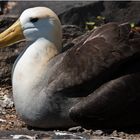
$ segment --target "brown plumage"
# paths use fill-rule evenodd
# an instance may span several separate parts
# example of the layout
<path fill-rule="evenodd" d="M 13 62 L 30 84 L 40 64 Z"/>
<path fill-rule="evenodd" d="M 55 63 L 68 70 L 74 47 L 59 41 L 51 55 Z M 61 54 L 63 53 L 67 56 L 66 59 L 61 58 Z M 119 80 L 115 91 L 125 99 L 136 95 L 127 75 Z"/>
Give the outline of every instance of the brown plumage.
<path fill-rule="evenodd" d="M 70 49 L 62 54 L 56 56 L 53 60 L 49 62 L 49 74 L 48 88 L 52 93 L 57 94 L 63 93 L 63 96 L 74 98 L 78 98 L 78 103 L 72 105 L 69 112 L 71 117 L 74 121 L 87 126 L 104 126 L 112 127 L 116 126 L 119 127 L 140 124 L 140 120 L 139 119 L 140 115 L 139 110 L 140 105 L 139 101 L 140 97 L 140 87 L 139 89 L 140 77 L 139 73 L 140 71 L 140 34 L 135 31 L 131 31 L 131 28 L 129 24 L 124 24 L 110 23 L 100 27 L 96 30 L 92 31 L 88 36 L 81 41 L 80 40 Z"/>
<path fill-rule="evenodd" d="M 58 85 L 62 87 L 58 87 L 59 88 L 66 88 L 71 87 L 82 84 L 89 81 L 90 80 L 94 81 L 92 84 L 92 88 L 98 86 L 103 83 L 120 76 L 125 73 L 127 74 L 129 70 L 124 67 L 124 65 L 129 65 L 129 61 L 133 61 L 133 59 L 137 59 L 140 50 L 139 46 L 139 38 L 135 40 L 134 39 L 130 39 L 131 34 L 133 34 L 129 31 L 131 30 L 129 25 L 127 24 L 123 25 L 119 25 L 115 23 L 111 23 L 103 26 L 96 30 L 92 32 L 90 36 L 88 36 L 87 41 L 83 41 L 76 44 L 69 50 L 57 56 L 50 61 L 48 65 L 49 69 L 49 85 L 53 84 L 53 82 L 57 82 L 57 78 L 59 83 L 54 85 Z M 57 88 L 56 86 L 55 89 L 57 92 Z M 125 70 L 122 69 L 127 69 Z"/>

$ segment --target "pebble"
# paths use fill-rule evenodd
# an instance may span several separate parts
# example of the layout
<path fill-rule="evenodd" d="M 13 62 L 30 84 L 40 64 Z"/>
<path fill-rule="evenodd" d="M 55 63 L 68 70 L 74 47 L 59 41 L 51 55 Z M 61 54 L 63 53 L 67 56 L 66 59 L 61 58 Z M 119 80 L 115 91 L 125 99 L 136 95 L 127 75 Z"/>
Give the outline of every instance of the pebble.
<path fill-rule="evenodd" d="M 78 135 L 74 133 L 66 132 L 58 131 L 60 132 L 55 131 L 57 132 L 54 131 L 54 135 L 53 135 L 52 139 L 86 139 L 82 136 Z M 56 137 L 54 136 L 56 135 L 57 136 Z"/>
<path fill-rule="evenodd" d="M 5 123 L 6 121 L 7 120 L 1 119 L 0 118 L 0 123 Z"/>
<path fill-rule="evenodd" d="M 83 133 L 85 134 L 92 135 L 93 134 L 93 130 L 91 129 L 87 130 L 86 128 Z"/>
<path fill-rule="evenodd" d="M 6 113 L 5 109 L 1 106 L 0 105 L 0 114 L 1 114 L 5 115 Z M 0 104 L 1 105 L 1 101 Z"/>
<path fill-rule="evenodd" d="M 97 131 L 93 131 L 93 135 L 96 135 L 101 136 L 104 132 L 101 130 L 95 130 Z"/>
<path fill-rule="evenodd" d="M 127 140 L 125 139 L 120 138 L 116 137 L 106 136 L 91 136 L 90 139 L 101 140 Z"/>
<path fill-rule="evenodd" d="M 112 136 L 117 137 L 118 135 L 117 129 L 116 131 L 115 129 L 112 133 Z"/>
<path fill-rule="evenodd" d="M 0 99 L 0 106 L 4 108 L 12 108 L 14 105 L 14 103 L 11 98 L 10 98 L 6 95 L 4 95 L 2 99 L 1 101 Z"/>
<path fill-rule="evenodd" d="M 123 132 L 119 132 L 119 137 L 126 139 L 125 138 L 127 137 L 127 134 Z"/>
<path fill-rule="evenodd" d="M 70 132 L 83 132 L 85 130 L 80 126 L 75 126 L 77 127 L 72 127 L 67 130 Z"/>
<path fill-rule="evenodd" d="M 32 136 L 26 135 L 12 135 L 10 136 L 14 139 L 32 139 L 30 140 L 36 139 Z"/>

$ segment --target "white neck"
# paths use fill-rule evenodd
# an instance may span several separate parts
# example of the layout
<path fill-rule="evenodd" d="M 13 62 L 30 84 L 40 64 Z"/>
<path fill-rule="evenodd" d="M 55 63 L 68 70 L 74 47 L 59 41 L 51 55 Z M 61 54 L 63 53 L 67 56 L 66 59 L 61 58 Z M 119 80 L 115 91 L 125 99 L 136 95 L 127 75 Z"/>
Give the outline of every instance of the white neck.
<path fill-rule="evenodd" d="M 14 100 L 16 105 L 18 108 L 17 110 L 23 109 L 25 107 L 29 106 L 30 103 L 35 102 L 34 97 L 38 98 L 40 91 L 47 83 L 47 73 L 46 75 L 48 61 L 53 57 L 59 53 L 53 43 L 43 38 L 40 38 L 28 47 L 23 55 L 21 56 L 16 65 L 13 72 L 13 77 L 12 81 L 13 87 Z M 42 98 L 44 97 L 39 97 Z"/>
<path fill-rule="evenodd" d="M 49 127 L 72 126 L 76 124 L 69 118 L 69 108 L 72 106 L 73 102 L 77 103 L 77 99 L 75 100 L 67 100 L 62 96 L 58 94 L 52 94 L 50 89 L 47 89 L 48 78 L 48 74 L 49 68 L 48 61 L 53 57 L 58 54 L 58 52 L 54 44 L 47 40 L 43 38 L 41 38 L 29 46 L 23 55 L 22 55 L 17 63 L 13 72 L 13 77 L 12 81 L 13 87 L 13 94 L 16 110 L 17 112 L 26 123 L 32 126 L 51 128 Z M 57 115 L 53 115 L 57 112 L 58 113 Z M 58 119 L 56 123 L 55 121 Z"/>

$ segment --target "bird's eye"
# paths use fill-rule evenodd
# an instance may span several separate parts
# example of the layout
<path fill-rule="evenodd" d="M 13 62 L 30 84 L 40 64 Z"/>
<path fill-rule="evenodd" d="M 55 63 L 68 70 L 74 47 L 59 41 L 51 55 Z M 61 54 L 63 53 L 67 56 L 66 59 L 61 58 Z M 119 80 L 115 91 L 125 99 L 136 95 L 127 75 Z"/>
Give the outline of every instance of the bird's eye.
<path fill-rule="evenodd" d="M 33 23 L 37 22 L 39 19 L 37 18 L 32 18 L 29 20 Z"/>

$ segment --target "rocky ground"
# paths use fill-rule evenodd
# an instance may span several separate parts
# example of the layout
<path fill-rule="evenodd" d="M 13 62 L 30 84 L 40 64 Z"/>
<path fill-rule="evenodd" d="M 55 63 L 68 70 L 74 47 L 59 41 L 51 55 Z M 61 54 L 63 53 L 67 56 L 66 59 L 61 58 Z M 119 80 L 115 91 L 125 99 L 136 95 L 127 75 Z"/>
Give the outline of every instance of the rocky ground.
<path fill-rule="evenodd" d="M 90 139 L 99 139 L 110 140 L 115 139 L 113 140 L 132 139 L 140 139 L 140 129 L 132 128 L 120 130 L 121 129 L 108 129 L 104 130 L 96 129 L 90 129 L 88 130 L 80 126 L 63 130 L 37 130 L 32 128 L 28 128 L 25 123 L 20 120 L 15 111 L 14 104 L 12 97 L 11 80 L 11 73 L 13 64 L 15 60 L 27 44 L 23 42 L 8 48 L 0 49 L 0 139 Z M 139 21 L 140 14 L 139 10 L 140 2 L 118 2 L 120 3 L 114 2 L 99 2 L 95 3 L 87 2 L 89 3 L 83 2 L 56 2 L 58 3 L 50 2 L 42 2 L 44 3 L 37 2 L 28 4 L 28 7 L 39 5 L 47 5 L 51 8 L 56 11 L 60 18 L 63 25 L 62 27 L 63 31 L 63 44 L 64 48 L 63 51 L 73 46 L 76 41 L 75 38 L 84 34 L 88 30 L 85 30 L 85 25 L 86 21 L 97 21 L 96 17 L 100 15 L 106 17 L 106 22 L 111 21 L 126 22 L 126 21 L 138 23 Z M 0 32 L 4 30 L 16 20 L 18 15 L 22 10 L 27 8 L 27 4 L 18 2 L 15 8 L 5 15 L 0 17 Z M 114 11 L 112 13 L 111 9 Z M 104 23 L 98 22 L 102 24 Z"/>
<path fill-rule="evenodd" d="M 0 139 L 85 139 L 83 140 L 90 139 L 95 139 L 112 140 L 116 140 L 131 139 L 129 140 L 136 139 L 140 139 L 140 135 L 139 133 L 140 131 L 137 129 L 129 130 L 131 129 L 119 130 L 108 129 L 106 130 L 92 129 L 88 129 L 88 130 L 79 126 L 63 130 L 39 130 L 32 128 L 27 127 L 27 125 L 23 122 L 20 119 L 16 114 L 14 107 L 14 104 L 12 98 L 12 93 L 11 86 L 5 86 L 0 88 Z"/>
<path fill-rule="evenodd" d="M 0 139 L 85 139 L 83 140 L 90 139 L 97 139 L 110 140 L 114 140 L 131 139 L 129 140 L 136 139 L 140 139 L 140 135 L 139 133 L 140 131 L 137 129 L 129 130 L 131 129 L 120 130 L 116 130 L 110 129 L 110 130 L 88 129 L 88 130 L 79 126 L 63 130 L 39 130 L 32 128 L 27 127 L 27 125 L 23 122 L 20 119 L 16 114 L 14 107 L 14 104 L 12 98 L 12 93 L 11 86 L 5 86 L 0 88 Z"/>

